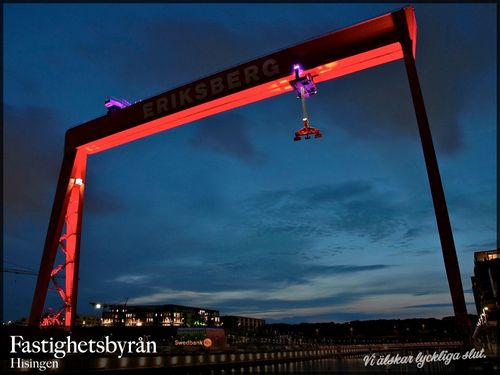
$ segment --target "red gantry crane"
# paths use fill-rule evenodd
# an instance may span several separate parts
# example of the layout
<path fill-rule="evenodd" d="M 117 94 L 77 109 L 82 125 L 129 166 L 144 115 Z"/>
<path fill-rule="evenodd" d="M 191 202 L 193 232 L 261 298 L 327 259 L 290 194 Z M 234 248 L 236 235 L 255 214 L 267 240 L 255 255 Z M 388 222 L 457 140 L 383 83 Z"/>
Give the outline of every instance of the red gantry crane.
<path fill-rule="evenodd" d="M 64 154 L 39 271 L 29 322 L 31 326 L 43 325 L 45 321 L 50 321 L 51 317 L 41 318 L 49 285 L 60 270 L 65 269 L 65 287 L 59 290 L 65 312 L 65 326 L 75 326 L 77 302 L 83 200 L 86 181 L 86 164 L 87 156 L 178 126 L 215 114 L 277 95 L 294 91 L 302 99 L 304 128 L 295 133 L 295 141 L 302 136 L 322 137 L 318 129 L 310 127 L 304 100 L 315 92 L 315 84 L 399 59 L 404 60 L 421 138 L 449 286 L 457 324 L 464 326 L 470 325 L 466 309 L 456 252 L 435 153 L 414 60 L 416 44 L 416 24 L 413 7 L 408 7 L 299 44 L 220 72 L 131 105 L 127 102 L 112 97 L 106 103 L 109 114 L 67 130 L 64 143 Z M 54 268 L 56 254 L 59 248 L 65 253 L 65 262 Z"/>

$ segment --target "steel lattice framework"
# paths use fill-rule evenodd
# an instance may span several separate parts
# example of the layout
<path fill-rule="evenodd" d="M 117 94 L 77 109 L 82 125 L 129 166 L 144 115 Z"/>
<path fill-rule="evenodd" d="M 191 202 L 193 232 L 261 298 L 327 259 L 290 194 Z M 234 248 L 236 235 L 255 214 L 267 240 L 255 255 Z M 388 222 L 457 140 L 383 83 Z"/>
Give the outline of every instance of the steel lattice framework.
<path fill-rule="evenodd" d="M 51 322 L 60 322 L 59 315 L 65 310 L 65 326 L 74 326 L 76 319 L 81 233 L 86 164 L 87 156 L 150 135 L 218 113 L 274 96 L 292 91 L 290 83 L 294 78 L 293 65 L 299 63 L 306 74 L 310 74 L 318 83 L 399 59 L 404 60 L 421 138 L 449 286 L 457 325 L 471 326 L 466 309 L 458 262 L 437 162 L 414 60 L 416 43 L 416 24 L 413 7 L 408 7 L 311 40 L 212 75 L 116 111 L 66 131 L 63 159 L 49 224 L 30 316 L 29 325 L 36 326 Z M 55 314 L 41 318 L 51 279 L 63 299 L 63 308 Z M 66 257 L 66 262 L 54 268 L 58 248 L 62 249 Z M 61 269 L 65 269 L 65 289 L 58 284 L 55 277 Z"/>

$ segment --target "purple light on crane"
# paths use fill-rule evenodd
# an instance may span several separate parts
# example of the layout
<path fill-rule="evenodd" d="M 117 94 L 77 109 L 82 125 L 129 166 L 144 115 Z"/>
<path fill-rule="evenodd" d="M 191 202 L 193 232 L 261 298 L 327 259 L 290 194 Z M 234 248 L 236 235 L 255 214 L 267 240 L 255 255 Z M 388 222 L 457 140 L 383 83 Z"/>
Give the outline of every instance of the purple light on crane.
<path fill-rule="evenodd" d="M 295 74 L 295 79 L 298 80 L 303 71 L 302 72 L 301 65 L 299 64 L 294 64 L 293 67 Z"/>
<path fill-rule="evenodd" d="M 114 97 L 110 97 L 105 99 L 105 105 L 107 109 L 108 107 L 108 114 L 116 111 L 120 109 L 122 109 L 131 105 L 129 102 L 124 99 L 119 99 Z"/>

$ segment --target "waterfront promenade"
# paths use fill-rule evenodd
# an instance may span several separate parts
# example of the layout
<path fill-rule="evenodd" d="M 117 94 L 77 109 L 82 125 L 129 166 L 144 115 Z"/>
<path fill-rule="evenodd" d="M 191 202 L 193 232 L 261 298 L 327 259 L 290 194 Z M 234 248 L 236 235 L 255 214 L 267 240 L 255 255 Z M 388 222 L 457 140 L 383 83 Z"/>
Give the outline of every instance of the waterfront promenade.
<path fill-rule="evenodd" d="M 255 352 L 228 350 L 222 351 L 206 349 L 174 354 L 168 353 L 170 347 L 159 348 L 158 353 L 153 353 L 149 355 L 137 355 L 120 357 L 119 353 L 107 353 L 103 355 L 88 355 L 72 354 L 56 361 L 52 358 L 31 356 L 29 368 L 19 368 L 12 358 L 3 360 L 3 373 L 19 373 L 40 372 L 36 361 L 52 361 L 51 366 L 59 373 L 102 373 L 109 374 L 117 372 L 124 374 L 130 371 L 141 371 L 163 373 L 168 369 L 168 373 L 208 373 L 226 370 L 242 369 L 250 367 L 270 366 L 280 364 L 320 360 L 320 359 L 339 360 L 350 358 L 360 358 L 372 355 L 379 358 L 387 353 L 399 353 L 403 355 L 410 352 L 424 351 L 429 353 L 439 351 L 458 352 L 462 351 L 462 343 L 457 341 L 449 342 L 390 343 L 383 343 L 329 346 L 319 346 L 308 349 L 289 350 L 276 348 L 277 350 L 262 352 Z M 368 370 L 376 368 L 381 366 L 365 366 Z"/>

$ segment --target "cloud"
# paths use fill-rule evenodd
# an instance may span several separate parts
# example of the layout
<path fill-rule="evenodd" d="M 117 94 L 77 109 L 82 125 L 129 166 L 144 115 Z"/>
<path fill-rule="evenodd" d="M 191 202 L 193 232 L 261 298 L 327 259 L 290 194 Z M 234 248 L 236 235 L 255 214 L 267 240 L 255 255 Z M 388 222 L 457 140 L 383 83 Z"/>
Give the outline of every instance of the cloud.
<path fill-rule="evenodd" d="M 61 114 L 52 108 L 32 106 L 22 107 L 4 103 L 4 165 L 4 213 L 13 218 L 18 218 L 28 215 L 34 219 L 46 221 L 49 217 L 56 188 L 63 156 L 64 134 L 66 128 L 60 119 Z M 118 212 L 124 209 L 123 203 L 115 196 L 104 191 L 96 191 L 92 199 L 86 206 L 85 211 L 91 213 Z"/>
<path fill-rule="evenodd" d="M 114 194 L 100 189 L 98 190 L 92 190 L 92 192 L 86 191 L 86 202 L 84 210 L 85 214 L 99 215 L 103 215 L 111 213 L 116 214 L 124 213 L 125 211 L 129 209 L 128 205 L 125 203 L 127 199 L 124 199 L 117 194 Z"/>
<path fill-rule="evenodd" d="M 4 129 L 3 133 L 4 151 L 3 163 L 4 169 L 4 213 L 12 217 L 27 215 L 37 219 L 46 218 L 50 209 L 51 198 L 53 197 L 57 182 L 59 169 L 62 161 L 63 147 L 63 128 L 59 113 L 51 108 L 31 106 L 26 107 L 16 106 L 4 103 Z"/>
<path fill-rule="evenodd" d="M 359 181 L 350 181 L 333 186 L 322 186 L 318 187 L 310 193 L 309 202 L 319 204 L 346 200 L 357 196 L 373 192 L 373 184 L 367 181 L 357 180 Z M 308 192 L 303 190 L 299 194 L 306 193 Z"/>
<path fill-rule="evenodd" d="M 435 303 L 437 301 L 449 298 L 449 294 L 436 292 L 432 294 L 414 295 L 401 291 L 388 289 L 380 292 L 368 290 L 360 292 L 358 285 L 348 292 L 340 292 L 330 278 L 328 288 L 316 282 L 308 287 L 295 285 L 279 289 L 243 289 L 213 293 L 166 289 L 162 289 L 158 292 L 147 296 L 133 298 L 129 299 L 129 304 L 155 304 L 168 303 L 209 306 L 220 310 L 222 314 L 243 314 L 257 318 L 284 321 L 300 320 L 304 319 L 322 321 L 337 319 L 353 320 L 353 315 L 360 319 L 371 319 L 379 317 L 388 318 L 400 318 L 409 316 L 408 310 L 415 309 L 415 313 L 410 313 L 411 316 L 421 317 L 425 315 L 436 317 L 435 312 L 439 311 L 442 316 L 450 315 L 452 311 L 452 303 Z M 420 301 L 423 303 L 411 306 L 407 303 Z"/>
<path fill-rule="evenodd" d="M 113 282 L 129 284 L 142 284 L 146 282 L 150 279 L 150 277 L 146 275 L 124 275 L 116 278 L 112 280 L 105 280 L 108 282 Z"/>
<path fill-rule="evenodd" d="M 359 272 L 363 272 L 375 270 L 386 269 L 392 267 L 392 265 L 374 264 L 376 265 L 347 265 L 325 266 L 313 266 L 305 267 L 304 272 L 311 274 L 331 273 L 336 274 L 352 273 Z"/>
<path fill-rule="evenodd" d="M 297 189 L 286 189 L 271 191 L 265 191 L 254 195 L 241 204 L 241 210 L 245 213 L 244 220 L 248 223 L 252 223 L 253 229 L 260 233 L 270 234 L 285 233 L 301 236 L 328 237 L 337 235 L 341 232 L 368 238 L 373 241 L 377 241 L 399 233 L 409 225 L 407 215 L 400 204 L 396 205 L 389 194 L 381 193 L 376 190 L 372 181 L 349 181 L 344 183 L 332 184 L 325 184 Z"/>
<path fill-rule="evenodd" d="M 324 301 L 341 300 L 345 303 L 352 298 L 357 298 L 367 291 L 362 291 L 367 282 L 363 279 L 368 277 L 371 272 L 384 270 L 393 266 L 380 264 L 363 266 L 351 265 L 343 265 L 326 267 L 318 266 L 294 267 L 291 279 L 267 280 L 260 278 L 254 281 L 249 281 L 242 273 L 235 269 L 229 269 L 219 276 L 224 280 L 232 280 L 239 276 L 246 282 L 240 285 L 231 283 L 230 289 L 221 290 L 220 286 L 211 291 L 200 291 L 198 286 L 200 282 L 195 276 L 201 273 L 203 267 L 191 267 L 193 272 L 183 274 L 184 281 L 182 289 L 164 288 L 156 288 L 160 291 L 140 297 L 136 297 L 130 300 L 131 304 L 150 304 L 172 302 L 179 303 L 202 304 L 216 306 L 231 304 L 238 301 L 246 304 L 255 301 L 282 305 L 288 303 L 324 303 Z M 205 273 L 199 278 L 212 283 L 216 281 Z M 271 264 L 264 270 L 268 272 L 274 269 L 279 273 L 284 269 L 278 270 Z M 344 292 L 345 288 L 350 288 L 349 294 Z M 363 278 L 354 275 L 363 273 Z M 249 288 L 248 284 L 254 286 Z M 178 281 L 179 276 L 175 276 Z M 190 282 L 191 278 L 195 279 Z"/>
<path fill-rule="evenodd" d="M 120 84 L 125 80 L 132 86 L 155 86 L 157 90 L 163 91 L 239 64 L 286 47 L 304 40 L 304 33 L 289 23 L 281 23 L 282 17 L 294 17 L 297 12 L 315 17 L 323 11 L 311 11 L 311 5 L 294 4 L 291 9 L 287 4 L 237 4 L 231 7 L 214 4 L 196 7 L 170 4 L 168 6 L 142 5 L 142 9 L 147 9 L 151 13 L 144 17 L 125 8 L 120 18 L 113 19 L 113 23 L 96 21 L 88 23 L 85 35 L 90 37 L 91 42 L 83 39 L 73 41 L 70 47 L 73 52 L 84 61 L 97 67 L 116 82 Z M 312 37 L 325 32 L 324 26 L 315 22 L 308 27 L 308 34 Z M 340 25 L 330 17 L 325 17 L 323 22 L 329 30 Z M 266 12 L 266 17 L 262 17 L 262 12 Z M 211 15 L 209 20 L 206 14 Z"/>
<path fill-rule="evenodd" d="M 252 144 L 247 134 L 249 126 L 249 122 L 247 118 L 234 112 L 226 112 L 199 121 L 195 123 L 196 129 L 195 135 L 189 142 L 190 145 L 196 148 L 210 151 L 216 153 L 228 155 L 247 163 L 251 164 L 262 165 L 267 160 L 268 155 L 258 151 Z"/>
<path fill-rule="evenodd" d="M 499 249 L 499 245 L 497 241 L 494 240 L 490 241 L 477 243 L 473 243 L 469 245 L 465 246 L 465 248 L 460 252 L 465 253 L 470 253 L 480 251 L 485 251 Z"/>
<path fill-rule="evenodd" d="M 15 93 L 17 90 L 23 97 L 27 97 L 35 99 L 42 94 L 42 88 L 38 80 L 35 79 L 26 74 L 23 70 L 22 72 L 8 69 L 4 74 L 5 78 L 5 86 L 9 92 L 11 87 Z"/>
<path fill-rule="evenodd" d="M 446 307 L 451 307 L 454 305 L 451 303 L 430 303 L 432 304 L 413 305 L 403 307 L 406 309 L 414 309 L 427 308 Z M 472 302 L 468 302 L 467 305 L 473 305 L 476 303 Z"/>
<path fill-rule="evenodd" d="M 253 58 L 254 51 L 260 44 L 247 35 L 237 33 L 227 25 L 218 21 L 185 16 L 184 17 L 158 16 L 151 19 L 145 19 L 131 14 L 116 21 L 124 26 L 95 23 L 89 24 L 89 34 L 92 38 L 92 43 L 83 40 L 74 43 L 71 47 L 76 54 L 85 61 L 93 64 L 108 73 L 111 78 L 120 83 L 125 79 L 132 85 L 156 86 L 156 90 L 165 90 L 213 73 Z M 122 61 L 118 65 L 114 61 Z"/>
<path fill-rule="evenodd" d="M 410 239 L 419 237 L 422 233 L 423 231 L 421 227 L 412 227 L 414 228 L 409 228 L 406 232 L 403 237 L 405 239 Z"/>

